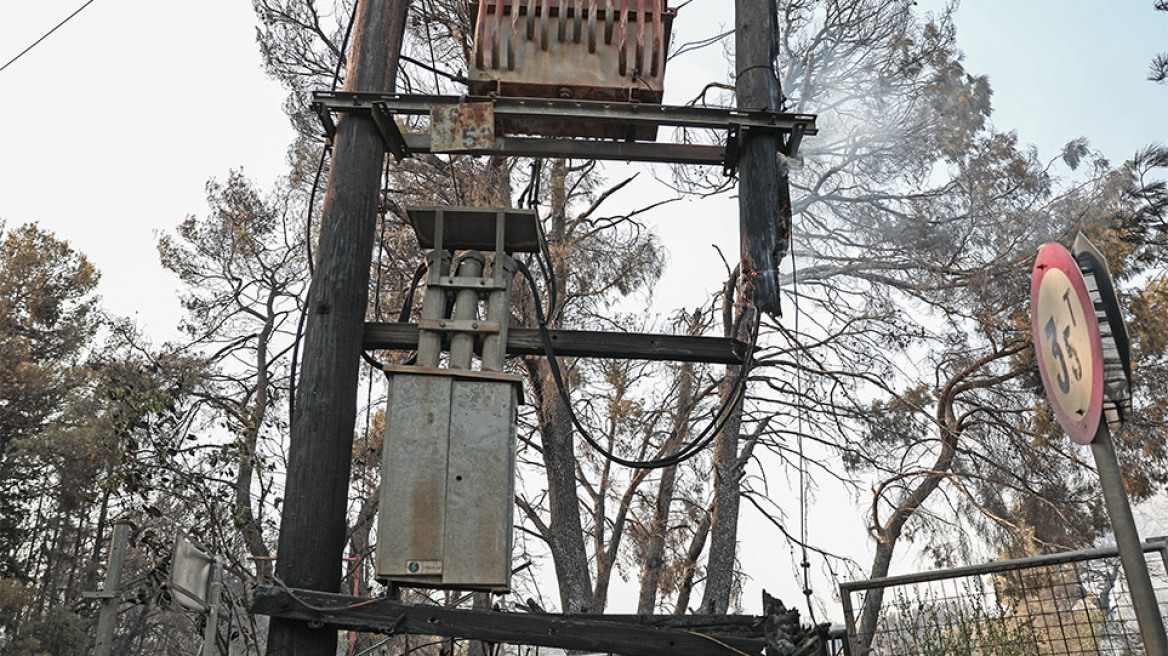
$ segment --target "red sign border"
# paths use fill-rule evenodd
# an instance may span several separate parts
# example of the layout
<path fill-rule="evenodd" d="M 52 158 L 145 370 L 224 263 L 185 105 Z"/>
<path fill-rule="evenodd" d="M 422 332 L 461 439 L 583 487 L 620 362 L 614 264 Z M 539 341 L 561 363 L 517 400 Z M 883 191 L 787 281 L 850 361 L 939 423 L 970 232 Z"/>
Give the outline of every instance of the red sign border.
<path fill-rule="evenodd" d="M 1104 398 L 1102 345 L 1094 305 L 1090 298 L 1082 272 L 1071 253 L 1060 244 L 1048 243 L 1041 248 L 1036 259 L 1032 275 L 1031 294 L 1031 318 L 1033 342 L 1044 388 L 1058 421 L 1074 442 L 1081 445 L 1088 445 L 1094 441 L 1101 420 Z M 1050 390 L 1054 388 L 1039 350 L 1043 337 L 1037 323 L 1037 318 L 1039 291 L 1047 269 L 1058 269 L 1068 277 L 1074 289 L 1087 324 L 1091 342 L 1092 374 L 1092 385 L 1087 413 L 1080 419 L 1076 419 L 1064 410 Z"/>

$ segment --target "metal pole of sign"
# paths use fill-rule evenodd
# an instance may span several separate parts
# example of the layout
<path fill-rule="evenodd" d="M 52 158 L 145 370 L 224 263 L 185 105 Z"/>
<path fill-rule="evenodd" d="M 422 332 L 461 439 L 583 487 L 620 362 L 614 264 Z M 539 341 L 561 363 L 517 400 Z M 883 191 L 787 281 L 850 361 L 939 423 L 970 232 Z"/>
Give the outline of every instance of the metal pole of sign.
<path fill-rule="evenodd" d="M 1165 633 L 1164 620 L 1160 613 L 1137 528 L 1124 485 L 1109 427 L 1105 420 L 1100 422 L 1096 437 L 1091 446 L 1108 510 L 1112 521 L 1117 546 L 1147 653 L 1151 656 L 1168 656 L 1168 638 Z"/>
<path fill-rule="evenodd" d="M 114 524 L 105 580 L 102 590 L 97 593 L 88 593 L 84 595 L 102 599 L 97 629 L 97 637 L 93 656 L 110 656 L 113 651 L 114 635 L 120 598 L 119 592 L 121 576 L 130 526 L 128 522 L 120 521 Z"/>
<path fill-rule="evenodd" d="M 202 656 L 212 656 L 217 651 L 216 640 L 222 581 L 223 562 L 220 556 L 215 557 L 211 583 L 207 600 L 208 608 L 208 616 L 206 626 Z"/>

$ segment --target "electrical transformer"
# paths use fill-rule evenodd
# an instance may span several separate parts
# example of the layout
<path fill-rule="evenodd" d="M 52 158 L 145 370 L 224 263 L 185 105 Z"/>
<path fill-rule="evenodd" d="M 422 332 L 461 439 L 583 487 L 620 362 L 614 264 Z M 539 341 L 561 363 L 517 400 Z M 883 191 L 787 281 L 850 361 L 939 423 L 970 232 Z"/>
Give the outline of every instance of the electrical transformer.
<path fill-rule="evenodd" d="M 538 219 L 533 211 L 506 209 L 440 207 L 407 209 L 421 246 L 428 247 L 426 288 L 419 321 L 416 366 L 387 366 L 388 397 L 380 495 L 377 564 L 377 578 L 406 586 L 505 592 L 510 589 L 517 409 L 522 400 L 522 377 L 503 372 L 510 314 L 510 283 L 519 266 L 508 253 L 538 249 Z M 475 352 L 479 354 L 480 370 L 473 369 Z"/>
<path fill-rule="evenodd" d="M 469 69 L 469 88 L 473 95 L 527 98 L 548 98 L 629 103 L 661 104 L 666 60 L 674 11 L 668 8 L 666 0 L 480 0 L 469 3 L 474 23 L 474 40 Z M 505 132 L 580 137 L 656 139 L 656 127 L 642 127 L 630 133 L 627 125 L 586 123 L 551 120 L 505 121 Z"/>

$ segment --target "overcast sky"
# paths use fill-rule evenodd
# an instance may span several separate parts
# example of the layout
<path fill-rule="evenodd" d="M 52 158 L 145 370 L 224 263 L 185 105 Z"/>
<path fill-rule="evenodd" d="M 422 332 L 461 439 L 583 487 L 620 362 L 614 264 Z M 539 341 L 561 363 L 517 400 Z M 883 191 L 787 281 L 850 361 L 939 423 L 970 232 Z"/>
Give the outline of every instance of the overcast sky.
<path fill-rule="evenodd" d="M 240 167 L 264 188 L 285 171 L 285 150 L 293 137 L 281 108 L 286 94 L 261 71 L 251 3 L 245 0 L 96 0 L 89 8 L 0 75 L 0 216 L 11 226 L 36 220 L 91 258 L 104 275 L 100 290 L 111 312 L 136 317 L 157 340 L 170 338 L 180 317 L 173 280 L 157 263 L 155 245 L 159 232 L 173 229 L 186 215 L 205 212 L 205 182 Z M 1148 63 L 1158 51 L 1168 51 L 1168 13 L 1153 11 L 1151 0 L 968 0 L 958 13 L 959 40 L 969 72 L 989 75 L 994 91 L 995 127 L 1017 130 L 1022 142 L 1035 144 L 1044 158 L 1055 157 L 1064 142 L 1083 135 L 1117 163 L 1152 141 L 1168 141 L 1168 87 L 1146 81 Z M 709 242 L 720 242 L 729 253 L 736 249 L 736 220 L 722 216 L 690 216 L 670 210 L 661 234 L 674 255 L 659 296 L 674 305 L 702 303 L 698 290 L 713 291 L 721 282 L 721 265 Z M 83 0 L 8 1 L 0 5 L 0 66 L 82 4 Z M 708 36 L 733 23 L 728 0 L 694 0 L 677 26 L 680 42 Z M 726 64 L 716 61 L 688 63 L 688 80 L 723 77 Z M 743 559 L 775 561 L 774 535 L 769 542 L 744 541 Z M 789 585 L 753 580 L 746 597 L 753 608 L 758 588 Z M 859 525 L 845 539 L 864 544 L 863 527 Z M 921 0 L 922 8 L 935 7 L 940 0 Z"/>

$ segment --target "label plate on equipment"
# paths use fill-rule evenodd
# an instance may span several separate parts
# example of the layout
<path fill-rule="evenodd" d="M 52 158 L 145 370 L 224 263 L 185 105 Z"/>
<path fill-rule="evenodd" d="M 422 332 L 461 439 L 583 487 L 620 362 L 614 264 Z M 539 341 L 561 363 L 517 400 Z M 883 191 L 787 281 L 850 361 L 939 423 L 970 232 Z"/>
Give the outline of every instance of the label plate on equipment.
<path fill-rule="evenodd" d="M 412 560 L 406 562 L 405 572 L 411 575 L 441 575 L 443 572 L 443 562 L 427 560 L 425 561 Z"/>

